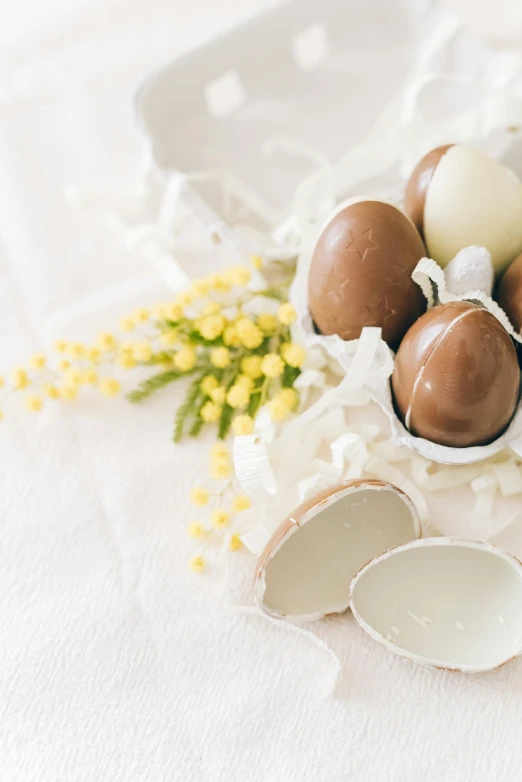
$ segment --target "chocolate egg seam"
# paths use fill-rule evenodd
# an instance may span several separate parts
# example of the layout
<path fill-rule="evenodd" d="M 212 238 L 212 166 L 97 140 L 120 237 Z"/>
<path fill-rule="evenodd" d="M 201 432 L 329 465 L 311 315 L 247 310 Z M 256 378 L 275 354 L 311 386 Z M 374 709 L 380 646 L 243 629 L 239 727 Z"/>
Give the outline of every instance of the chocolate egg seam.
<path fill-rule="evenodd" d="M 408 430 L 410 427 L 411 415 L 416 393 L 430 361 L 443 341 L 450 333 L 464 318 L 472 316 L 475 312 L 474 310 L 468 310 L 460 315 L 453 321 L 447 325 L 445 329 L 439 337 L 426 356 L 417 374 L 411 393 L 405 417 L 405 425 Z"/>
<path fill-rule="evenodd" d="M 515 349 L 511 338 L 497 319 L 484 308 L 469 302 L 455 301 L 432 308 L 416 322 L 407 333 L 397 353 L 391 380 L 391 385 L 395 407 L 407 430 L 413 435 L 441 445 L 458 448 L 488 444 L 498 438 L 508 426 L 513 417 L 519 401 L 520 373 Z"/>

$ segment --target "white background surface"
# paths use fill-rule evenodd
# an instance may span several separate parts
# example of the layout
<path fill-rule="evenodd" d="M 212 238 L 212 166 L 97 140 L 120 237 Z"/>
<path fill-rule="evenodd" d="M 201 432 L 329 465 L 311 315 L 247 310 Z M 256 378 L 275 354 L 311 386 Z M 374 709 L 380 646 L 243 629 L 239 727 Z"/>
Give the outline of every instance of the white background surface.
<path fill-rule="evenodd" d="M 521 765 L 522 665 L 519 661 L 488 675 L 468 677 L 411 667 L 364 637 L 349 616 L 327 620 L 315 628 L 343 660 L 342 676 L 332 699 L 321 696 L 329 673 L 327 656 L 307 641 L 252 617 L 234 615 L 223 607 L 217 579 L 191 576 L 186 565 L 193 548 L 183 529 L 192 516 L 186 504 L 187 486 L 202 479 L 202 444 L 187 443 L 176 450 L 168 440 L 175 399 L 165 393 L 141 408 L 89 399 L 67 408 L 54 408 L 37 417 L 11 416 L 0 437 L 0 779 L 4 782 L 144 781 L 148 782 L 266 780 L 278 782 L 372 780 L 448 782 L 519 779 Z M 35 3 L 23 0 L 2 13 L 0 52 L 0 311 L 2 364 L 6 369 L 59 336 L 82 338 L 110 324 L 133 304 L 166 295 L 160 277 L 138 257 L 129 256 L 104 228 L 97 213 L 72 209 L 63 197 L 66 186 L 78 182 L 132 183 L 139 155 L 139 138 L 132 126 L 132 94 L 145 75 L 167 59 L 261 5 L 260 0 L 179 2 L 109 0 Z"/>

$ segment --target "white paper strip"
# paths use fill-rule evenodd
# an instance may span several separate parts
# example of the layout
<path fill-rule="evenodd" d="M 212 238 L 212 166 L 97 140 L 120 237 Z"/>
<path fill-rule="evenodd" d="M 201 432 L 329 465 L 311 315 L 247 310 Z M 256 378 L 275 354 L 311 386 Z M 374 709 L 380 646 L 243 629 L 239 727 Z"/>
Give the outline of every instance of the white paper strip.
<path fill-rule="evenodd" d="M 428 302 L 428 306 L 432 307 L 434 303 L 434 297 L 431 282 L 435 283 L 438 289 L 437 296 L 440 303 L 447 303 L 453 301 L 478 301 L 493 315 L 494 315 L 513 338 L 522 344 L 522 337 L 512 326 L 506 314 L 492 298 L 478 288 L 457 294 L 447 290 L 445 274 L 442 268 L 434 261 L 428 258 L 423 258 L 418 263 L 412 274 L 412 278 L 421 288 Z M 466 248 L 479 252 L 483 252 L 484 248 Z"/>
<path fill-rule="evenodd" d="M 268 455 L 266 445 L 260 441 L 259 435 L 248 435 L 235 438 L 233 444 L 233 459 L 236 476 L 246 494 L 254 501 L 264 500 L 268 496 L 274 496 L 277 491 L 277 485 Z"/>
<path fill-rule="evenodd" d="M 262 523 L 258 525 L 245 534 L 240 536 L 240 538 L 243 543 L 254 555 L 259 556 L 270 538 L 270 535 Z"/>

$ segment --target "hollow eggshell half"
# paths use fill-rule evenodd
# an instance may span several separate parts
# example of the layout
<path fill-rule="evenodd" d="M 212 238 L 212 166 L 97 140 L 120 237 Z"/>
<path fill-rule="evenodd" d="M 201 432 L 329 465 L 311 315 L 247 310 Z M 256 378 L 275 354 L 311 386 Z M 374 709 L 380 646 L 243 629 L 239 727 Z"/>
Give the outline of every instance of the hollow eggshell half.
<path fill-rule="evenodd" d="M 395 486 L 379 480 L 362 479 L 332 487 L 315 496 L 303 504 L 283 522 L 268 542 L 258 561 L 254 589 L 255 602 L 264 612 L 275 617 L 299 620 L 317 619 L 329 614 L 345 612 L 348 608 L 351 579 L 365 563 L 392 546 L 419 538 L 422 533 L 416 509 L 407 495 Z"/>
<path fill-rule="evenodd" d="M 398 547 L 379 556 L 363 568 L 352 581 L 350 606 L 359 625 L 374 639 L 396 654 L 415 662 L 432 667 L 470 673 L 487 671 L 503 664 L 522 653 L 522 564 L 512 556 L 489 544 L 449 538 L 426 538 Z"/>

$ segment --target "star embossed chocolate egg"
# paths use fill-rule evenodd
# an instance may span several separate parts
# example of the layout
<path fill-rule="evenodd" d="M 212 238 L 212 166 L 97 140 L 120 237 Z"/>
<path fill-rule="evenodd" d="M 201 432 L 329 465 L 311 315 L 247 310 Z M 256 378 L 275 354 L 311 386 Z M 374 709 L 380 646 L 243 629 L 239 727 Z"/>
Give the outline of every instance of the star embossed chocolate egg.
<path fill-rule="evenodd" d="M 451 302 L 436 307 L 424 314 L 410 329 L 403 340 L 396 357 L 392 380 L 392 388 L 396 411 L 407 429 L 413 434 L 439 444 L 452 447 L 465 447 L 488 444 L 497 438 L 509 424 L 517 406 L 519 394 L 520 372 L 513 341 L 499 321 L 488 310 L 469 302 Z"/>
<path fill-rule="evenodd" d="M 324 335 L 338 334 L 344 340 L 358 339 L 364 326 L 381 326 L 383 338 L 393 349 L 397 348 L 403 336 L 411 325 L 425 311 L 426 303 L 420 288 L 411 280 L 411 273 L 425 252 L 420 235 L 410 220 L 397 208 L 387 203 L 375 200 L 362 200 L 342 208 L 330 221 L 321 234 L 314 250 L 309 273 L 309 308 L 317 329 Z"/>
<path fill-rule="evenodd" d="M 490 252 L 496 273 L 500 274 L 522 250 L 522 184 L 513 172 L 483 152 L 464 145 L 439 146 L 423 157 L 414 170 L 406 186 L 404 208 L 423 236 L 429 256 L 445 267 L 459 251 L 468 246 L 483 246 Z"/>

